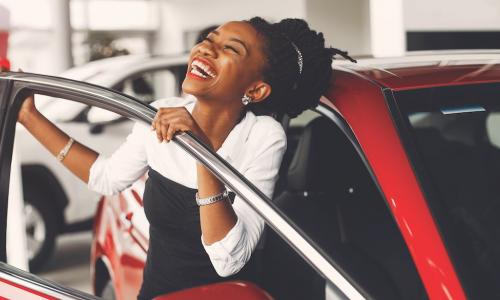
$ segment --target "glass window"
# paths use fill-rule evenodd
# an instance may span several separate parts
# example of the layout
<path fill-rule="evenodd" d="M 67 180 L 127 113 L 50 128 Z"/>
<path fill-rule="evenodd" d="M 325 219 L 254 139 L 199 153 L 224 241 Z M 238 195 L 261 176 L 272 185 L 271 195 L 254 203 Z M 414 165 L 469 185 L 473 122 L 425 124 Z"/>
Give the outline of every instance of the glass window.
<path fill-rule="evenodd" d="M 498 284 L 500 277 L 500 203 L 499 199 L 500 187 L 498 180 L 500 173 L 500 86 L 496 84 L 436 88 L 396 93 L 396 98 L 404 117 L 403 127 L 409 128 L 408 137 L 416 152 L 412 157 L 417 174 L 420 178 L 430 206 L 440 227 L 456 267 L 470 297 L 480 299 L 500 298 L 500 288 Z"/>
<path fill-rule="evenodd" d="M 427 295 L 421 282 L 407 248 L 396 224 L 386 204 L 366 167 L 353 146 L 341 129 L 329 119 L 314 111 L 307 111 L 291 121 L 287 132 L 289 143 L 281 171 L 280 190 L 276 195 L 274 201 L 292 221 L 296 223 L 312 241 L 322 248 L 335 263 L 367 293 L 377 299 L 426 299 Z M 278 299 L 325 299 L 325 281 L 316 273 L 306 267 L 300 257 L 294 253 L 287 252 L 284 243 L 270 232 L 264 248 L 264 253 L 271 252 L 271 259 L 267 253 L 268 262 L 263 265 L 271 270 L 264 274 L 264 278 L 270 278 L 266 289 Z"/>
<path fill-rule="evenodd" d="M 7 228 L 8 235 L 16 237 L 7 239 L 8 263 L 31 272 L 45 279 L 89 293 L 93 293 L 90 269 L 90 247 L 92 239 L 92 222 L 100 195 L 90 191 L 85 183 L 72 174 L 21 125 L 16 125 L 11 176 L 11 184 L 13 188 L 10 192 Z M 122 142 L 132 125 L 130 121 L 104 126 L 102 135 L 91 131 L 91 125 L 83 122 L 63 122 L 56 119 L 53 123 L 76 140 L 107 155 L 113 152 Z M 53 97 L 51 105 L 59 108 L 64 116 L 64 110 L 80 103 Z M 37 104 L 38 94 L 34 98 Z M 47 118 L 48 113 L 42 112 Z"/>

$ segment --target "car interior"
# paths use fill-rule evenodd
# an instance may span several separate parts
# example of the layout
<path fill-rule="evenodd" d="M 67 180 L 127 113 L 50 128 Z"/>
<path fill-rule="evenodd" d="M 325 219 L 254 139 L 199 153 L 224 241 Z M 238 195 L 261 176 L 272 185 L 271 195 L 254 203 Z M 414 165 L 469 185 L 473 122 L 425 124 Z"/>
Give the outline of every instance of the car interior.
<path fill-rule="evenodd" d="M 379 299 L 426 299 L 427 296 L 406 246 L 394 220 L 386 204 L 366 167 L 351 142 L 340 128 L 326 117 L 312 111 L 308 111 L 286 124 L 288 143 L 273 201 L 315 243 L 327 254 L 344 275 L 369 296 Z M 258 269 L 261 273 L 256 282 L 277 299 L 325 299 L 325 280 L 296 253 L 271 229 L 267 227 L 263 250 L 258 251 L 260 265 Z"/>

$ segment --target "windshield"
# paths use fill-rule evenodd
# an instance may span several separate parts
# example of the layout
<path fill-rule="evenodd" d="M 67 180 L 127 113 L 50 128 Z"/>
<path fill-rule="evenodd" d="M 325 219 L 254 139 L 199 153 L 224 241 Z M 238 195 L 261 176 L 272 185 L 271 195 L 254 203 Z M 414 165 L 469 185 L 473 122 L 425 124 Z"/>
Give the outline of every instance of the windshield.
<path fill-rule="evenodd" d="M 476 85 L 425 89 L 413 91 L 396 92 L 395 96 L 404 118 L 402 126 L 408 129 L 410 155 L 432 211 L 442 233 L 456 268 L 468 294 L 475 299 L 500 299 L 500 149 L 500 84 Z"/>

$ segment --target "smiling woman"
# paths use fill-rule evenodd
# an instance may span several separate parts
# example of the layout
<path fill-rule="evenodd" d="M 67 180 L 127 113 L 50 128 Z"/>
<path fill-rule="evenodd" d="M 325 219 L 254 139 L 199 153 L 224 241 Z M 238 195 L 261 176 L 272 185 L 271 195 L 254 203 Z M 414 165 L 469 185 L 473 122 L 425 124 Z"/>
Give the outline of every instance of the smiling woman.
<path fill-rule="evenodd" d="M 272 25 L 259 17 L 246 21 L 229 22 L 217 28 L 191 50 L 186 77 L 182 86 L 184 92 L 193 96 L 185 99 L 173 98 L 158 100 L 152 103 L 158 110 L 150 128 L 137 123 L 125 142 L 109 158 L 97 153 L 74 140 L 58 129 L 37 111 L 33 97 L 28 97 L 23 104 L 18 120 L 67 167 L 93 190 L 105 194 L 116 194 L 126 188 L 148 171 L 148 175 L 143 198 L 145 212 L 150 224 L 150 239 L 140 299 L 150 299 L 162 294 L 199 285 L 220 281 L 224 277 L 252 279 L 256 276 L 254 262 L 257 255 L 255 250 L 264 230 L 264 220 L 244 201 L 236 197 L 204 166 L 185 153 L 175 144 L 169 143 L 177 132 L 190 131 L 208 147 L 216 152 L 263 192 L 268 197 L 272 197 L 286 143 L 286 136 L 280 124 L 276 119 L 286 114 L 294 116 L 306 109 L 316 106 L 331 77 L 331 62 L 333 54 L 347 54 L 333 48 L 325 48 L 322 34 L 310 29 L 305 21 L 298 19 L 287 19 Z"/>

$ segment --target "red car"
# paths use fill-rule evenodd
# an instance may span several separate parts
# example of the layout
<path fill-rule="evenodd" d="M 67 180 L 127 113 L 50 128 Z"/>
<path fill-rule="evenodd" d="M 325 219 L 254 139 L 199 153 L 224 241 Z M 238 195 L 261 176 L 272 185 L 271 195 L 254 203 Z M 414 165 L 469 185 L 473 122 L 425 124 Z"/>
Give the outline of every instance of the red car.
<path fill-rule="evenodd" d="M 336 279 L 348 281 L 363 297 L 379 299 L 430 299 L 500 298 L 500 289 L 493 283 L 500 278 L 500 224 L 494 216 L 500 212 L 500 204 L 495 207 L 493 178 L 496 171 L 500 176 L 500 148 L 500 112 L 498 126 L 486 126 L 496 118 L 494 99 L 500 95 L 500 67 L 494 64 L 499 54 L 467 54 L 414 56 L 396 59 L 362 61 L 358 64 L 340 64 L 335 66 L 335 77 L 320 106 L 292 120 L 283 120 L 289 142 L 272 207 L 290 223 L 298 228 L 301 235 L 320 250 L 338 272 Z M 95 291 L 121 299 L 133 299 L 139 289 L 148 242 L 148 225 L 141 206 L 144 178 L 118 196 L 102 198 L 97 215 L 92 253 Z M 318 265 L 307 266 L 303 260 L 278 236 L 288 229 L 276 225 L 275 232 L 269 227 L 262 251 L 262 279 L 256 283 L 278 299 L 330 299 L 332 291 L 331 284 L 341 286 L 340 282 L 324 280 Z"/>
<path fill-rule="evenodd" d="M 231 190 L 251 205 L 265 219 L 268 226 L 254 257 L 259 261 L 260 275 L 255 282 L 230 282 L 195 288 L 163 296 L 159 299 L 309 299 L 500 299 L 500 236 L 500 201 L 496 201 L 500 168 L 500 67 L 497 63 L 500 52 L 411 56 L 395 59 L 362 61 L 358 65 L 337 63 L 330 88 L 318 107 L 295 118 L 282 120 L 288 136 L 288 145 L 273 201 L 267 199 L 227 163 L 202 146 L 189 133 L 176 136 L 175 142 L 217 174 Z M 92 268 L 96 295 L 119 299 L 135 299 L 140 285 L 148 241 L 148 225 L 141 207 L 144 177 L 117 196 L 102 198 L 97 212 L 92 249 Z M 151 107 L 122 95 L 92 85 L 44 76 L 11 73 L 0 77 L 3 113 L 0 117 L 0 166 L 7 171 L 10 160 L 12 139 L 10 135 L 23 88 L 101 107 L 149 123 L 155 112 Z M 0 264 L 0 297 L 5 287 L 48 294 L 47 290 L 61 292 L 61 287 L 43 281 Z M 5 184 L 9 171 L 0 173 L 0 198 L 5 208 Z M 78 297 L 65 290 L 67 299 L 88 299 Z"/>

